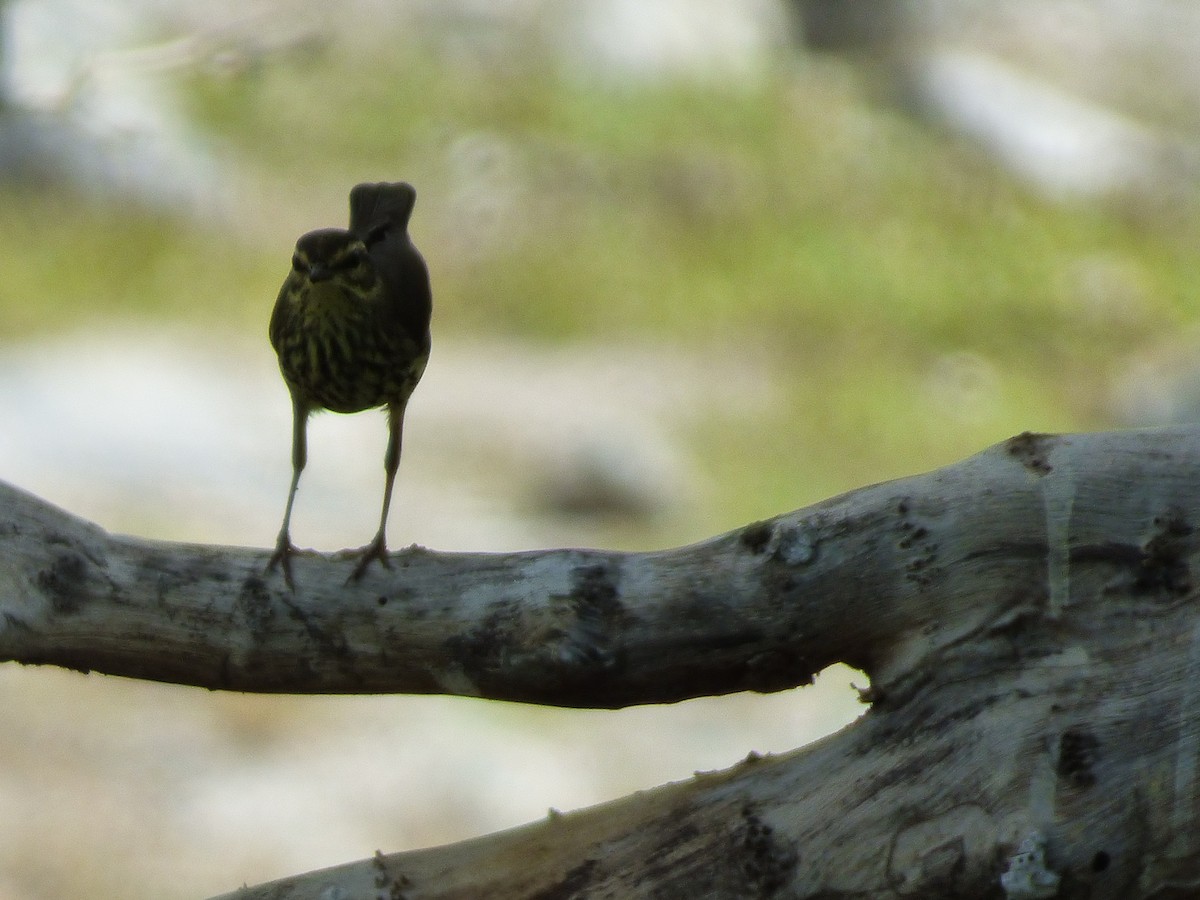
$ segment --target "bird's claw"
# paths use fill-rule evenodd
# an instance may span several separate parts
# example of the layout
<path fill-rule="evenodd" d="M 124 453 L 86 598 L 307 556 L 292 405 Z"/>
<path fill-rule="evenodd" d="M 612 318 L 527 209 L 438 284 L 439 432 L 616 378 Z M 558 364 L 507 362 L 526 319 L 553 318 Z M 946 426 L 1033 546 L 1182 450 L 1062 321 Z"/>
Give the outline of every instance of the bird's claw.
<path fill-rule="evenodd" d="M 353 571 L 347 579 L 346 584 L 359 581 L 373 560 L 378 560 L 385 569 L 391 569 L 390 561 L 384 537 L 380 535 L 367 545 L 359 550 L 351 551 L 348 555 L 358 556 L 358 561 Z"/>
<path fill-rule="evenodd" d="M 372 561 L 377 561 L 386 569 L 392 568 L 385 541 L 379 537 L 360 549 L 343 551 L 336 555 L 343 558 L 348 557 L 357 558 L 358 562 L 345 583 L 349 584 L 360 580 Z M 292 573 L 291 560 L 294 555 L 300 555 L 305 553 L 285 538 L 281 538 L 265 569 L 266 574 L 272 572 L 278 567 L 282 572 L 285 582 L 290 590 L 294 591 L 295 587 Z"/>
<path fill-rule="evenodd" d="M 281 568 L 286 585 L 290 590 L 294 591 L 295 587 L 292 574 L 291 563 L 291 557 L 301 551 L 285 537 L 281 537 L 266 567 L 265 572 L 269 573 L 275 570 L 277 566 Z"/>

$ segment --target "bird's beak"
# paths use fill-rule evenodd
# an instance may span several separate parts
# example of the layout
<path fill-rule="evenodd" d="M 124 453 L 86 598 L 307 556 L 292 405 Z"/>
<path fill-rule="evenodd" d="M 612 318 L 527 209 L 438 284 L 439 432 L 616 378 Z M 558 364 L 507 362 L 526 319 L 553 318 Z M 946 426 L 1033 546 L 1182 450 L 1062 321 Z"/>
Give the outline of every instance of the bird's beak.
<path fill-rule="evenodd" d="M 311 265 L 308 274 L 310 282 L 318 282 L 328 280 L 332 275 L 331 269 L 324 265 L 319 263 L 315 263 Z"/>

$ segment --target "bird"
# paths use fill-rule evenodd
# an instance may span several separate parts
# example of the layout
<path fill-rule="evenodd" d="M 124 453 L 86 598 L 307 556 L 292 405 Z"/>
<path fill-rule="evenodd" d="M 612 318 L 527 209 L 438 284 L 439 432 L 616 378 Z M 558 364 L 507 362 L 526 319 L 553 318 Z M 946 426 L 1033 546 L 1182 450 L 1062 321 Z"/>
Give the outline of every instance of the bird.
<path fill-rule="evenodd" d="M 346 582 L 359 580 L 373 560 L 390 569 L 386 540 L 386 526 L 400 457 L 406 406 L 425 369 L 429 357 L 432 295 L 427 265 L 406 230 L 417 198 L 414 187 L 404 182 L 359 183 L 349 191 L 349 228 L 324 228 L 304 233 L 296 242 L 291 265 L 275 303 L 267 332 L 293 405 L 292 475 L 281 528 L 266 571 L 281 567 L 287 585 L 294 590 L 290 559 L 297 551 L 290 538 L 290 521 L 299 481 L 307 459 L 306 427 L 310 413 L 323 410 L 349 414 L 375 408 L 387 409 L 388 441 L 384 457 L 385 485 L 378 530 L 371 542 L 356 552 L 358 563 Z"/>

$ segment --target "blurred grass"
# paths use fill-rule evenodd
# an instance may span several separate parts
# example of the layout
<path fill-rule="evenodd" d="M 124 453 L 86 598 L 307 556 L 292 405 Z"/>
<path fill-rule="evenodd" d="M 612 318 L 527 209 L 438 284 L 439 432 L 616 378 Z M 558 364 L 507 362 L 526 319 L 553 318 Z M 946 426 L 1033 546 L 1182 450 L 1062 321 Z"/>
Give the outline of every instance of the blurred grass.
<path fill-rule="evenodd" d="M 246 305 L 247 298 L 272 297 L 277 287 L 279 265 L 267 259 L 258 247 L 247 247 L 238 234 L 223 234 L 172 216 L 81 198 L 59 186 L 40 184 L 0 188 L 0 233 L 17 238 L 0 243 L 0 334 L 8 341 L 74 328 L 87 328 L 101 320 L 144 317 L 214 324 L 229 321 L 240 324 L 263 316 L 262 309 Z"/>
<path fill-rule="evenodd" d="M 856 80 L 835 63 L 782 64 L 755 84 L 596 83 L 564 76 L 537 52 L 475 66 L 413 43 L 382 50 L 287 55 L 232 73 L 194 72 L 183 86 L 192 116 L 239 164 L 285 186 L 307 214 L 309 194 L 340 195 L 358 177 L 402 177 L 417 183 L 421 197 L 412 228 L 434 271 L 438 332 L 564 340 L 621 340 L 634 334 L 693 347 L 720 368 L 767 363 L 780 381 L 783 403 L 730 429 L 717 419 L 689 436 L 714 484 L 714 502 L 728 527 L 871 481 L 943 464 L 1023 429 L 1066 430 L 1106 425 L 1108 383 L 1136 351 L 1170 337 L 1194 318 L 1195 216 L 1155 219 L 1155 211 L 1048 205 L 1025 193 L 964 147 L 867 102 Z M 18 337 L 121 314 L 186 321 L 262 330 L 290 247 L 237 229 L 214 229 L 136 211 L 108 209 L 49 191 L 7 188 L 0 200 L 0 229 L 23 238 L 0 245 L 0 333 Z M 955 360 L 966 361 L 967 382 L 957 394 Z M 344 213 L 339 206 L 309 226 L 337 223 Z"/>

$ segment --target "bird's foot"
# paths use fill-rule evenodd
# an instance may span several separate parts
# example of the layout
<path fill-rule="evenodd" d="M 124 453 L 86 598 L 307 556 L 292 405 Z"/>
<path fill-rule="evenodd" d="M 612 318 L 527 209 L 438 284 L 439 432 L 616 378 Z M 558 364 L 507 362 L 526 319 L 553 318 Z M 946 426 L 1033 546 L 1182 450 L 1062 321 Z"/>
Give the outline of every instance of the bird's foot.
<path fill-rule="evenodd" d="M 267 564 L 265 572 L 270 573 L 278 566 L 282 571 L 285 582 L 289 590 L 295 590 L 291 566 L 291 557 L 301 552 L 296 546 L 292 544 L 286 535 L 281 535 L 277 543 L 275 550 Z"/>
<path fill-rule="evenodd" d="M 358 562 L 347 580 L 347 584 L 360 580 L 372 561 L 377 560 L 385 569 L 390 569 L 391 567 L 384 536 L 381 532 L 371 543 L 357 550 L 346 551 L 345 555 L 359 558 Z"/>

